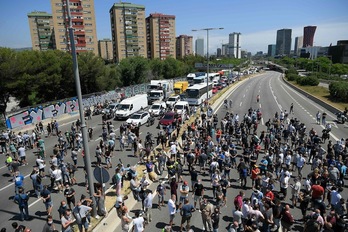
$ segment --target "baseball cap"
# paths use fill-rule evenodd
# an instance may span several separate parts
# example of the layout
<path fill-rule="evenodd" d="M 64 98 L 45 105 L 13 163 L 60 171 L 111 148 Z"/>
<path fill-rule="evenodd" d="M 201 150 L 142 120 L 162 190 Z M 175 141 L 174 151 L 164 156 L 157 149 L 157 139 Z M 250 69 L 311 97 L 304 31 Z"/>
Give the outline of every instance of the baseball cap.
<path fill-rule="evenodd" d="M 188 185 L 188 182 L 186 181 L 183 182 L 184 185 Z"/>

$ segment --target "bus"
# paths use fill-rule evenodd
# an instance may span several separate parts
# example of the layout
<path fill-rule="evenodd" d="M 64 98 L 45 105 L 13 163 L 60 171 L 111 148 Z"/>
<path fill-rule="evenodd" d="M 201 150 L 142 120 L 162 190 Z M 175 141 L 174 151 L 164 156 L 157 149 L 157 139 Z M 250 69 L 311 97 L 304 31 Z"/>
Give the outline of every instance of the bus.
<path fill-rule="evenodd" d="M 187 80 L 191 86 L 192 85 L 194 84 L 193 82 L 195 81 L 193 81 L 195 77 L 205 76 L 205 73 L 203 72 L 197 72 L 195 73 L 189 73 L 187 76 Z"/>
<path fill-rule="evenodd" d="M 207 85 L 206 83 L 202 83 L 200 84 L 196 84 L 187 88 L 186 92 L 186 96 L 185 100 L 190 104 L 188 105 L 201 105 L 206 99 L 207 101 Z M 208 98 L 211 98 L 213 94 L 212 92 L 213 84 L 214 83 L 208 83 Z"/>
<path fill-rule="evenodd" d="M 193 82 L 195 84 L 206 83 L 207 81 L 207 76 L 205 73 L 204 76 L 194 77 Z M 220 73 L 209 73 L 209 82 L 215 82 L 217 83 L 220 79 Z"/>

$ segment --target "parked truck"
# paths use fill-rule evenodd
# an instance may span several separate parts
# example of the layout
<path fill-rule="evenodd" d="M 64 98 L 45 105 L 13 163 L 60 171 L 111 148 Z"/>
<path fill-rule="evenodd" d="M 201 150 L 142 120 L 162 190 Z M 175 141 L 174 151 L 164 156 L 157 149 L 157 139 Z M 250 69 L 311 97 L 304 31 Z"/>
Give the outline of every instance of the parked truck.
<path fill-rule="evenodd" d="M 173 87 L 171 83 L 167 80 L 151 80 L 150 85 L 149 83 L 147 90 L 148 88 L 148 92 L 153 91 L 151 90 L 156 90 L 161 89 L 167 92 L 167 93 L 172 91 Z"/>
<path fill-rule="evenodd" d="M 148 107 L 147 94 L 139 94 L 126 99 L 125 99 L 121 101 L 117 108 L 116 113 L 115 119 L 126 119 L 131 115 L 136 112 L 146 108 Z"/>
<path fill-rule="evenodd" d="M 179 95 L 185 92 L 188 87 L 189 84 L 188 81 L 178 81 L 180 82 L 175 82 L 174 85 L 174 91 L 175 95 Z"/>

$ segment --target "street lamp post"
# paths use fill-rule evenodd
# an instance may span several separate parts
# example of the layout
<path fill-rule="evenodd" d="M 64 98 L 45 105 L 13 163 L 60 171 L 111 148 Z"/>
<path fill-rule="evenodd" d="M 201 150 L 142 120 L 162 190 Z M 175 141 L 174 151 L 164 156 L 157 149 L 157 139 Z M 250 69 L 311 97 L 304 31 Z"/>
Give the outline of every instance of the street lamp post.
<path fill-rule="evenodd" d="M 207 33 L 207 82 L 206 80 L 207 84 L 207 101 L 209 98 L 209 31 L 214 30 L 220 30 L 225 29 L 221 27 L 219 28 L 211 28 L 195 29 L 191 30 L 195 32 L 198 31 L 206 31 Z"/>
<path fill-rule="evenodd" d="M 94 188 L 93 173 L 91 169 L 91 164 L 89 148 L 88 142 L 87 127 L 84 116 L 82 99 L 82 95 L 81 88 L 79 72 L 77 56 L 75 47 L 74 30 L 72 26 L 72 22 L 71 18 L 69 0 L 67 0 L 66 4 L 69 24 L 70 51 L 71 51 L 73 62 L 73 68 L 75 80 L 75 84 L 77 95 L 78 100 L 79 110 L 81 125 L 81 129 L 83 140 L 84 155 L 84 159 L 85 169 L 88 177 L 89 191 L 90 196 L 93 202 L 92 209 L 92 216 L 95 217 L 97 213 L 96 212 L 96 203 L 94 195 Z"/>

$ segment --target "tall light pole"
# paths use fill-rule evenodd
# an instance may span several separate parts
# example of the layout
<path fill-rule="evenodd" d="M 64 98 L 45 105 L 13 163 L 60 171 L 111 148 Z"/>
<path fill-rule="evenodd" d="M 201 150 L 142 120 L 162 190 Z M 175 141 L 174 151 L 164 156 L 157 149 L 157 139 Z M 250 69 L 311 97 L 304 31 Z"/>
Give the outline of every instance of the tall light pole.
<path fill-rule="evenodd" d="M 79 73 L 78 63 L 75 46 L 74 31 L 72 24 L 71 16 L 70 11 L 69 0 L 66 0 L 66 8 L 68 16 L 69 24 L 69 31 L 70 49 L 72 56 L 73 64 L 73 68 L 75 80 L 75 85 L 77 94 L 79 109 L 80 118 L 81 124 L 81 128 L 83 140 L 84 155 L 84 159 L 85 169 L 88 177 L 89 191 L 90 196 L 93 202 L 92 211 L 93 217 L 97 216 L 96 215 L 96 204 L 94 196 L 94 188 L 93 173 L 91 169 L 91 164 L 89 148 L 88 143 L 87 128 L 84 116 L 83 109 L 82 97 L 80 80 Z"/>
<path fill-rule="evenodd" d="M 209 98 L 209 31 L 214 30 L 221 30 L 225 29 L 221 27 L 219 28 L 211 28 L 195 29 L 191 30 L 195 32 L 198 31 L 206 31 L 207 33 L 207 101 Z"/>

